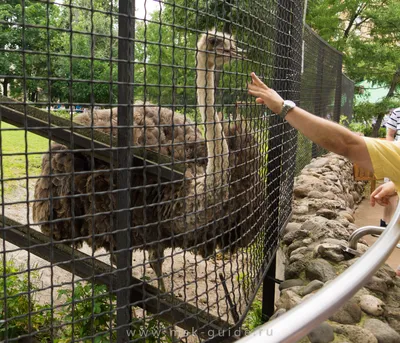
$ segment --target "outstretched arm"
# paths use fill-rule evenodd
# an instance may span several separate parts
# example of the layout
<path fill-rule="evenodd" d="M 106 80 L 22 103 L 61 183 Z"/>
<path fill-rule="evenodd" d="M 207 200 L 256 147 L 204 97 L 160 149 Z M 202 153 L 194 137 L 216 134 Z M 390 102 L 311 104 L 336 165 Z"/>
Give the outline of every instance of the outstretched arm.
<path fill-rule="evenodd" d="M 371 161 L 366 144 L 363 138 L 340 125 L 322 118 L 316 116 L 298 107 L 289 111 L 285 118 L 291 126 L 297 129 L 312 141 L 328 150 L 343 156 L 358 164 L 364 168 L 373 171 L 373 167 Z M 268 87 L 252 72 L 252 83 L 248 85 L 249 93 L 257 98 L 256 103 L 264 104 L 275 113 L 281 113 L 283 105 L 283 100 L 276 91 Z"/>

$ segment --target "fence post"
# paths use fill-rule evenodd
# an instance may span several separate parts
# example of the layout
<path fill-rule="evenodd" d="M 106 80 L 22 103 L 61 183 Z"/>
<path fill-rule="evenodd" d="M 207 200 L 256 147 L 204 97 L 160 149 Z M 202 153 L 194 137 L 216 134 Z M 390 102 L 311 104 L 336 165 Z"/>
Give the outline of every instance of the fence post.
<path fill-rule="evenodd" d="M 129 330 L 132 320 L 131 301 L 130 297 L 132 281 L 132 266 L 131 233 L 130 228 L 131 224 L 130 201 L 131 173 L 130 169 L 132 165 L 132 153 L 130 149 L 132 141 L 132 129 L 133 121 L 132 110 L 133 90 L 134 30 L 134 22 L 135 0 L 119 0 L 119 13 L 118 68 L 118 161 L 117 188 L 118 188 L 117 207 L 118 213 L 117 215 L 116 228 L 120 231 L 115 234 L 118 252 L 116 253 L 117 261 L 117 328 L 117 343 L 129 342 Z"/>
<path fill-rule="evenodd" d="M 334 118 L 333 118 L 335 122 L 339 123 L 340 119 L 341 111 L 342 88 L 342 71 L 343 55 L 340 54 L 338 58 L 338 65 L 337 69 L 336 86 L 335 100 L 334 111 Z"/>
<path fill-rule="evenodd" d="M 263 283 L 262 310 L 263 320 L 268 320 L 274 311 L 275 295 L 275 283 L 274 281 L 276 269 L 276 250 L 278 246 L 279 233 L 282 228 L 283 223 L 282 218 L 284 214 L 281 210 L 280 205 L 282 179 L 282 163 L 283 141 L 284 132 L 290 130 L 280 117 L 274 115 L 269 118 L 268 158 L 267 167 L 268 171 L 267 188 L 268 197 L 267 201 L 269 210 L 267 224 L 267 235 L 265 245 L 265 256 L 271 255 L 267 259 L 272 261 Z M 274 81 L 272 87 L 279 92 L 283 98 L 288 99 L 292 97 L 293 81 L 300 74 L 301 64 L 299 66 L 300 70 L 293 70 L 293 57 L 296 55 L 293 46 L 295 45 L 301 49 L 302 44 L 301 40 L 302 30 L 296 31 L 298 25 L 302 26 L 302 13 L 303 3 L 296 5 L 294 1 L 288 0 L 278 0 L 278 16 L 276 42 L 276 53 Z M 300 8 L 300 13 L 296 10 Z"/>
<path fill-rule="evenodd" d="M 323 115 L 323 83 L 324 63 L 325 55 L 324 44 L 321 42 L 319 42 L 318 55 L 318 60 L 317 67 L 315 91 L 314 114 L 320 117 L 324 116 Z M 316 158 L 318 155 L 318 146 L 314 143 L 312 143 L 312 158 Z"/>

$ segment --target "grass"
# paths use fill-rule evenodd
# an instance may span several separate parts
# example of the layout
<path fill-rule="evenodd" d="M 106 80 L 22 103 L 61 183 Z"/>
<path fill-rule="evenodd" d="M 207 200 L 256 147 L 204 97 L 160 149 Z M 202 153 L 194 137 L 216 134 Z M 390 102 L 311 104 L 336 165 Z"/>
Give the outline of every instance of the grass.
<path fill-rule="evenodd" d="M 25 186 L 27 175 L 27 170 L 29 177 L 40 175 L 41 167 L 42 154 L 49 150 L 49 141 L 42 137 L 15 127 L 1 121 L 1 146 L 0 144 L 2 157 L 1 160 L 3 173 L 0 177 L 4 180 L 12 178 L 20 178 L 20 180 L 12 180 L 4 181 L 4 193 L 9 194 L 13 192 L 19 185 Z M 35 152 L 35 154 L 25 155 L 27 152 Z M 6 154 L 14 154 L 10 156 Z M 0 185 L 0 189 L 1 189 L 3 185 Z"/>

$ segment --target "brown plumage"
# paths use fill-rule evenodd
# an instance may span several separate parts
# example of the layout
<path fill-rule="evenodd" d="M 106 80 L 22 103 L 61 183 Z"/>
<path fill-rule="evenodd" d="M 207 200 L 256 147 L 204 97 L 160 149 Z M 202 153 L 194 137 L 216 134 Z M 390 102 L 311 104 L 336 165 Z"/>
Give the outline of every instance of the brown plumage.
<path fill-rule="evenodd" d="M 131 223 L 134 249 L 148 249 L 151 266 L 158 276 L 162 278 L 162 260 L 164 249 L 180 247 L 206 257 L 213 255 L 216 248 L 234 250 L 249 244 L 258 230 L 254 225 L 257 205 L 254 201 L 256 192 L 261 182 L 258 172 L 260 158 L 257 141 L 249 124 L 244 120 L 228 121 L 222 124 L 213 106 L 201 106 L 214 102 L 213 69 L 211 65 L 226 62 L 227 44 L 232 51 L 237 48 L 222 34 L 214 32 L 202 36 L 198 44 L 198 78 L 198 100 L 203 121 L 211 124 L 206 125 L 206 140 L 196 125 L 183 115 L 168 109 L 149 104 L 135 105 L 133 113 L 133 144 L 166 155 L 173 156 L 173 161 L 185 161 L 186 170 L 184 181 L 180 183 L 159 185 L 157 177 L 141 172 L 133 172 L 131 197 L 132 207 Z M 116 172 L 110 174 L 110 165 L 81 153 L 64 152 L 67 148 L 58 144 L 53 144 L 51 158 L 47 154 L 43 156 L 42 174 L 35 187 L 35 202 L 33 206 L 34 221 L 41 224 L 42 231 L 55 238 L 79 246 L 84 240 L 95 249 L 102 247 L 111 252 L 117 248 L 111 234 L 115 220 L 116 194 L 109 191 L 116 189 Z M 117 131 L 109 126 L 116 126 L 117 109 L 97 111 L 93 113 L 93 123 L 91 114 L 82 114 L 75 118 L 77 122 L 115 136 Z M 215 56 L 222 44 L 224 52 L 220 63 Z M 75 218 L 73 227 L 71 227 L 71 218 Z M 49 220 L 55 220 L 53 224 L 49 225 Z"/>

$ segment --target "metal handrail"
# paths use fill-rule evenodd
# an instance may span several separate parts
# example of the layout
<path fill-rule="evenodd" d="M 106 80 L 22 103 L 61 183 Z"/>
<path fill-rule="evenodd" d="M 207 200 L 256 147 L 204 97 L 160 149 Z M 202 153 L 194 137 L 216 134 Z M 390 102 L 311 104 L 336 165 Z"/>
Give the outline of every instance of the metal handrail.
<path fill-rule="evenodd" d="M 247 336 L 238 341 L 241 343 L 294 343 L 301 339 L 321 323 L 332 315 L 364 285 L 374 274 L 386 260 L 400 239 L 400 202 L 392 219 L 389 224 L 380 237 L 356 262 L 343 273 L 331 282 L 326 285 L 311 297 L 284 314 L 274 320 L 263 325 Z"/>
<path fill-rule="evenodd" d="M 370 226 L 366 226 L 358 229 L 354 231 L 351 235 L 349 239 L 349 248 L 357 250 L 357 244 L 359 240 L 360 239 L 366 235 L 373 234 L 381 235 L 384 231 L 385 229 L 384 227 Z"/>

